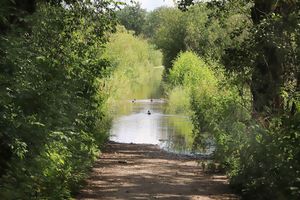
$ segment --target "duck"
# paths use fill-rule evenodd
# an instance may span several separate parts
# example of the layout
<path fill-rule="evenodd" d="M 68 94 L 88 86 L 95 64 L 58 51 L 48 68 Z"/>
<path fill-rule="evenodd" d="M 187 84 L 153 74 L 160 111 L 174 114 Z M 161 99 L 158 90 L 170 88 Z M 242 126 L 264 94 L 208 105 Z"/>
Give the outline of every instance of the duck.
<path fill-rule="evenodd" d="M 147 113 L 149 115 L 151 115 L 151 113 L 149 109 Z"/>

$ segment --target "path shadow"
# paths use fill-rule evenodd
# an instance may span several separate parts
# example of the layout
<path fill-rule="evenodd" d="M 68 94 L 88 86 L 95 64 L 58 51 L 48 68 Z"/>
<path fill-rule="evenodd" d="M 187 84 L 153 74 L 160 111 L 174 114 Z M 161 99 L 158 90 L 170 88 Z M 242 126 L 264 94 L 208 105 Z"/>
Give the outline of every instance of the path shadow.
<path fill-rule="evenodd" d="M 90 177 L 87 181 L 87 187 L 82 190 L 78 198 L 83 200 L 102 199 L 193 199 L 238 199 L 238 197 L 231 192 L 228 185 L 226 177 L 221 175 L 209 175 L 203 172 L 190 158 L 181 156 L 173 155 L 159 149 L 153 145 L 125 144 L 109 143 L 103 154 L 96 163 Z"/>

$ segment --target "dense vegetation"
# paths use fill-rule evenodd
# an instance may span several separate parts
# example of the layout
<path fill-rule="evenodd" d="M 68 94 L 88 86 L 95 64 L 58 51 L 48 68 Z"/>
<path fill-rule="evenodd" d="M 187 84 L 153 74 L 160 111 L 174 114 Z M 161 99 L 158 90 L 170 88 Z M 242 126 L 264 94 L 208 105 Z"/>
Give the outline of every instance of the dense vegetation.
<path fill-rule="evenodd" d="M 111 32 L 114 28 L 114 23 L 111 19 L 114 15 L 112 3 L 100 1 L 69 2 L 67 10 L 59 2 L 37 3 L 23 2 L 24 7 L 19 7 L 23 3 L 19 1 L 7 1 L 7 9 L 15 11 L 16 15 L 12 16 L 9 11 L 7 15 L 1 12 L 1 26 L 6 27 L 1 34 L 1 57 L 0 61 L 1 71 L 1 126 L 0 139 L 1 137 L 0 164 L 1 180 L 0 199 L 65 199 L 70 197 L 70 191 L 75 191 L 85 172 L 97 154 L 98 148 L 106 136 L 106 129 L 109 128 L 102 105 L 105 98 L 100 88 L 98 79 L 103 75 L 102 71 L 111 65 L 99 56 L 103 51 L 103 44 L 107 39 L 106 32 Z M 26 6 L 33 6 L 34 10 L 28 11 Z"/>
<path fill-rule="evenodd" d="M 300 141 L 299 137 L 300 123 L 300 69 L 299 64 L 300 36 L 299 15 L 300 5 L 298 0 L 278 0 L 246 1 L 241 0 L 219 1 L 209 1 L 205 2 L 189 0 L 178 1 L 179 10 L 175 8 L 159 8 L 146 15 L 143 22 L 141 34 L 162 50 L 164 56 L 165 74 L 164 90 L 169 100 L 169 112 L 184 113 L 190 116 L 193 122 L 194 128 L 193 134 L 194 148 L 203 149 L 213 141 L 216 148 L 214 158 L 229 175 L 231 184 L 247 199 L 298 199 L 300 195 Z"/>
<path fill-rule="evenodd" d="M 105 59 L 109 60 L 114 70 L 112 75 L 106 80 L 108 88 L 108 99 L 107 106 L 109 106 L 109 111 L 115 113 L 116 111 L 121 112 L 121 110 L 128 107 L 127 103 L 129 99 L 153 98 L 158 96 L 160 92 L 159 90 L 163 68 L 161 63 L 162 61 L 162 55 L 160 51 L 154 49 L 153 45 L 150 45 L 147 41 L 135 36 L 133 32 L 129 32 L 123 27 L 118 27 L 118 31 L 110 36 L 110 41 L 106 46 L 106 50 L 103 56 Z M 126 107 L 121 105 L 125 103 Z"/>
<path fill-rule="evenodd" d="M 0 199 L 69 199 L 74 192 L 78 191 L 79 183 L 86 175 L 87 171 L 98 154 L 102 144 L 107 139 L 110 126 L 112 108 L 117 100 L 127 100 L 133 96 L 138 97 L 149 97 L 156 92 L 147 88 L 158 88 L 162 69 L 154 69 L 155 66 L 161 66 L 161 53 L 146 42 L 119 28 L 117 33 L 112 33 L 116 31 L 115 11 L 117 4 L 110 1 L 90 1 L 85 1 L 26 1 L 1 1 L 0 70 L 0 110 L 1 114 L 0 125 Z"/>
<path fill-rule="evenodd" d="M 180 9 L 163 7 L 148 13 L 135 3 L 120 10 L 116 8 L 119 4 L 109 0 L 64 0 L 2 0 L 0 6 L 0 199 L 68 199 L 78 190 L 79 182 L 83 179 L 106 139 L 111 119 L 110 113 L 118 107 L 119 102 L 134 98 L 156 97 L 162 71 L 162 61 L 165 67 L 163 89 L 169 104 L 167 112 L 187 114 L 191 118 L 193 125 L 192 141 L 194 148 L 204 150 L 213 143 L 216 149 L 213 158 L 229 176 L 231 185 L 247 199 L 300 199 L 300 45 L 300 3 L 296 0 L 253 0 L 203 1 L 184 0 L 177 2 Z M 124 26 L 116 26 L 118 22 Z"/>

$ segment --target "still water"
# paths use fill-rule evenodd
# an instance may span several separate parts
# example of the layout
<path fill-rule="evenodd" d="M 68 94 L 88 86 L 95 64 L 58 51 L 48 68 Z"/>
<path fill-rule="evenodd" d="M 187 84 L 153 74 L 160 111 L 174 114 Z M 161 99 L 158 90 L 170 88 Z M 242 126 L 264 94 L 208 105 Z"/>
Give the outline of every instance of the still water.
<path fill-rule="evenodd" d="M 127 143 L 134 143 L 155 144 L 166 150 L 173 152 L 187 154 L 192 153 L 192 124 L 188 117 L 181 115 L 169 115 L 164 112 L 166 104 L 164 100 L 156 99 L 151 100 L 147 99 L 145 100 L 137 100 L 133 102 L 126 102 L 125 106 L 127 107 L 128 112 L 126 114 L 115 117 L 111 130 L 111 140 L 116 142 Z"/>

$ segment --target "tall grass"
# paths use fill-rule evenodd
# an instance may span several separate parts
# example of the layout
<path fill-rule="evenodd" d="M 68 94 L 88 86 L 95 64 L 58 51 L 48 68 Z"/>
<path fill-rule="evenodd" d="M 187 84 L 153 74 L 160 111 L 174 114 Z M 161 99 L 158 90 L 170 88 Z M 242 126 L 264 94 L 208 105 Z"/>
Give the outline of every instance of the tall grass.
<path fill-rule="evenodd" d="M 109 43 L 107 44 L 106 49 L 105 58 L 111 61 L 113 73 L 107 80 L 107 90 L 109 97 L 107 103 L 107 105 L 113 112 L 120 108 L 120 104 L 125 101 L 125 102 L 132 99 L 154 98 L 159 96 L 160 84 L 163 70 L 162 63 L 162 56 L 161 52 L 157 50 L 145 40 L 135 36 L 130 32 L 119 26 L 117 33 L 113 34 Z"/>

